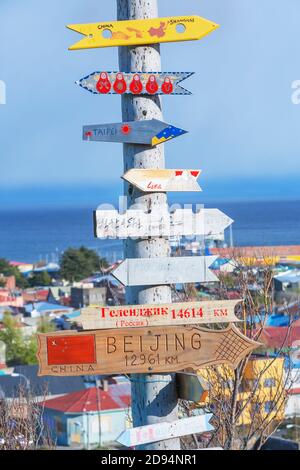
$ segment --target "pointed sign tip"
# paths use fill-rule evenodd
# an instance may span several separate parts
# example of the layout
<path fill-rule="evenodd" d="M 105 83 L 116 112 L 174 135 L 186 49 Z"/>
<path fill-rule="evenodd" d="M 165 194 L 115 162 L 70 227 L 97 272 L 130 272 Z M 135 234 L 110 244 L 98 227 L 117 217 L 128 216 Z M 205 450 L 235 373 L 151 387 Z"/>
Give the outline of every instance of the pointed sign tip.
<path fill-rule="evenodd" d="M 126 280 L 127 278 L 127 259 L 126 259 L 120 263 L 111 273 L 115 278 L 118 281 L 123 285 L 126 286 L 127 284 Z"/>
<path fill-rule="evenodd" d="M 84 33 L 81 33 L 80 29 L 80 25 L 81 26 L 83 25 L 73 24 L 68 24 L 64 26 L 66 27 L 66 28 L 71 30 L 82 34 Z"/>
<path fill-rule="evenodd" d="M 193 95 L 190 91 L 179 85 L 190 76 L 194 74 L 194 72 L 130 72 L 106 71 L 107 77 L 110 84 L 115 83 L 118 74 L 121 73 L 125 82 L 126 86 L 122 93 L 118 93 L 114 88 L 110 89 L 109 94 L 135 94 L 130 88 L 131 83 L 134 75 L 138 74 L 140 78 L 140 82 L 143 88 L 139 94 L 153 95 L 147 89 L 148 82 L 151 75 L 155 75 L 158 84 L 158 88 L 154 95 Z M 89 92 L 91 91 L 96 94 L 104 94 L 97 87 L 100 71 L 89 74 L 80 80 L 85 80 L 86 88 Z M 163 89 L 163 86 L 167 77 L 170 81 L 170 77 L 173 85 L 172 91 L 167 92 L 167 89 Z M 153 120 L 161 123 L 163 121 Z"/>
<path fill-rule="evenodd" d="M 123 431 L 115 441 L 126 447 L 130 447 L 130 440 L 128 438 L 128 431 Z"/>

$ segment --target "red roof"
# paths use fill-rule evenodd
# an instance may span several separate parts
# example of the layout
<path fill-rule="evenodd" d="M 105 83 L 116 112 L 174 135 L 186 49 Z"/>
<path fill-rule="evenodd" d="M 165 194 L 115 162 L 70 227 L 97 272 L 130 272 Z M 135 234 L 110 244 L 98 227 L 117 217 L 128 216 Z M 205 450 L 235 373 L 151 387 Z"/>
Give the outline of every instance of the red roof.
<path fill-rule="evenodd" d="M 240 299 L 241 298 L 241 294 L 239 292 L 235 291 L 228 291 L 226 294 L 227 299 L 230 300 Z"/>
<path fill-rule="evenodd" d="M 292 395 L 300 394 L 300 388 L 292 388 L 287 392 Z"/>
<path fill-rule="evenodd" d="M 258 341 L 264 343 L 266 347 L 279 349 L 283 347 L 293 347 L 293 343 L 300 340 L 300 326 L 294 326 L 290 327 L 265 327 L 262 332 L 261 336 L 259 337 Z"/>
<path fill-rule="evenodd" d="M 15 261 L 11 261 L 8 263 L 12 266 L 17 266 L 15 267 L 20 266 L 24 266 L 32 263 L 19 262 Z"/>
<path fill-rule="evenodd" d="M 49 289 L 39 289 L 41 290 L 28 291 L 24 291 L 23 293 L 23 297 L 25 302 L 28 303 L 39 301 L 47 301 L 49 294 Z"/>
<path fill-rule="evenodd" d="M 58 398 L 47 400 L 42 403 L 47 408 L 53 409 L 67 413 L 95 412 L 99 410 L 127 409 L 130 404 L 130 395 L 125 395 L 112 398 L 112 392 L 106 392 L 98 388 L 99 394 L 97 394 L 97 387 L 93 387 L 87 389 L 71 393 Z M 98 395 L 99 397 L 99 404 L 98 401 Z"/>

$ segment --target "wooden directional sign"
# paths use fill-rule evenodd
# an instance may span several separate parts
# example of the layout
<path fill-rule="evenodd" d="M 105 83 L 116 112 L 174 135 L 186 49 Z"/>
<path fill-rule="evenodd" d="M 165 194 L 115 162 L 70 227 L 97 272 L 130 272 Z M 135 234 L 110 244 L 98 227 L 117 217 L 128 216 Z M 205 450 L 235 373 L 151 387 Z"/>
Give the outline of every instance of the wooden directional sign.
<path fill-rule="evenodd" d="M 93 125 L 83 126 L 83 140 L 91 141 L 142 144 L 152 146 L 160 144 L 187 133 L 186 131 L 158 120 L 154 119 L 150 120 L 138 121 L 110 124 Z"/>
<path fill-rule="evenodd" d="M 132 238 L 137 237 L 141 238 L 154 237 L 166 237 L 196 235 L 207 235 L 218 234 L 226 229 L 233 221 L 219 210 L 215 209 L 202 209 L 195 213 L 190 209 L 177 209 L 171 213 L 169 212 L 167 206 L 149 213 L 139 209 L 135 210 L 130 209 L 122 214 L 115 210 L 96 210 L 94 213 L 94 232 L 96 238 Z"/>
<path fill-rule="evenodd" d="M 183 418 L 173 422 L 163 422 L 139 427 L 131 428 L 124 431 L 116 440 L 125 447 L 133 447 L 145 444 L 193 434 L 197 434 L 214 430 L 213 426 L 209 422 L 213 415 L 211 414 L 204 414 L 206 415 L 192 416 L 194 417 Z"/>
<path fill-rule="evenodd" d="M 76 323 L 81 324 L 84 330 L 120 328 L 175 325 L 201 324 L 235 322 L 240 321 L 234 314 L 235 306 L 242 300 L 212 300 L 214 301 L 191 302 L 187 302 L 168 304 L 136 305 L 108 306 L 99 306 L 83 308 L 79 317 L 76 318 Z"/>
<path fill-rule="evenodd" d="M 85 36 L 82 40 L 69 47 L 69 50 L 85 49 L 106 47 L 119 46 L 134 46 L 158 43 L 198 40 L 207 35 L 219 27 L 219 25 L 206 19 L 196 16 L 182 16 L 178 17 L 156 18 L 151 19 L 105 22 L 107 23 L 75 24 L 66 25 L 69 29 L 77 32 Z"/>
<path fill-rule="evenodd" d="M 191 256 L 189 257 L 153 258 L 143 258 L 127 259 L 120 264 L 111 274 L 120 282 L 125 286 L 154 285 L 159 285 L 183 283 L 210 282 L 218 282 L 218 278 L 208 267 L 219 257 L 215 256 Z"/>
<path fill-rule="evenodd" d="M 182 373 L 176 373 L 176 380 L 178 395 L 179 398 L 185 400 L 196 402 L 204 402 L 208 396 L 209 390 L 209 384 L 203 379 L 198 375 L 184 372 Z"/>
<path fill-rule="evenodd" d="M 201 170 L 181 169 L 131 169 L 124 174 L 122 178 L 143 192 L 157 192 L 161 191 L 163 192 L 172 191 L 176 192 L 191 191 L 202 191 L 196 179 L 200 176 Z"/>
<path fill-rule="evenodd" d="M 38 334 L 38 342 L 39 346 L 37 355 L 39 362 L 39 375 L 70 376 L 108 374 L 147 373 L 160 373 L 181 371 L 187 368 L 195 370 L 206 366 L 224 364 L 235 368 L 244 357 L 260 345 L 242 334 L 232 323 L 228 328 L 221 330 L 215 330 L 196 327 L 181 327 L 177 326 L 138 328 L 107 330 L 93 330 L 88 332 L 66 331 L 55 333 Z"/>
<path fill-rule="evenodd" d="M 122 72 L 94 72 L 75 83 L 93 94 L 111 94 L 156 95 L 192 95 L 189 91 L 178 84 L 194 74 L 194 72 L 130 72 L 126 73 Z"/>

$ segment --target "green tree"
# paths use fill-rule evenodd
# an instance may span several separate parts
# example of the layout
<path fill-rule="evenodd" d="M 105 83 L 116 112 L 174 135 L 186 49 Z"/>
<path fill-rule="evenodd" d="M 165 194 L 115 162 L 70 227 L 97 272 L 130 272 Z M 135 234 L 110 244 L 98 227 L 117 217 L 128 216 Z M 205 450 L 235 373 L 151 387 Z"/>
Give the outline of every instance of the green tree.
<path fill-rule="evenodd" d="M 37 364 L 37 355 L 38 345 L 37 338 L 36 334 L 32 334 L 28 340 L 24 342 L 23 356 L 22 360 L 24 364 L 30 365 Z M 55 325 L 49 321 L 49 318 L 41 317 L 38 322 L 37 331 L 39 333 L 49 333 L 55 331 Z"/>
<path fill-rule="evenodd" d="M 25 288 L 28 287 L 28 282 L 26 278 L 22 275 L 17 267 L 13 266 L 11 266 L 7 260 L 3 258 L 0 258 L 0 273 L 4 275 L 5 276 L 15 276 L 16 280 L 16 285 L 21 288 Z"/>
<path fill-rule="evenodd" d="M 52 281 L 50 275 L 45 271 L 41 271 L 43 272 L 38 272 L 33 274 L 28 280 L 29 284 L 31 287 L 42 286 L 50 286 Z"/>
<path fill-rule="evenodd" d="M 5 276 L 7 276 L 14 275 L 15 267 L 11 266 L 7 260 L 3 258 L 0 258 L 0 273 L 1 273 Z"/>
<path fill-rule="evenodd" d="M 79 281 L 85 278 L 91 276 L 93 273 L 109 266 L 106 259 L 101 257 L 93 250 L 88 249 L 82 246 L 78 249 L 73 248 L 69 248 L 64 252 L 60 262 L 61 269 L 60 273 L 62 277 L 69 281 Z"/>
<path fill-rule="evenodd" d="M 6 345 L 6 361 L 9 366 L 18 365 L 32 365 L 37 363 L 37 358 L 36 356 L 38 347 L 36 334 L 31 335 L 29 338 L 24 337 L 22 330 L 18 324 L 17 320 L 9 313 L 5 313 L 3 321 L 4 327 L 0 332 L 0 338 Z M 37 329 L 38 333 L 47 333 L 55 330 L 55 326 L 50 322 L 48 318 L 40 318 Z"/>
<path fill-rule="evenodd" d="M 13 318 L 11 314 L 5 312 L 4 316 L 3 321 L 4 328 L 0 332 L 0 338 L 6 345 L 6 358 L 8 365 L 24 364 L 23 359 L 25 354 L 24 347 L 24 341 L 22 333 L 20 328 L 16 319 Z"/>
<path fill-rule="evenodd" d="M 37 353 L 38 347 L 36 334 L 32 334 L 27 340 L 23 340 L 23 345 L 21 363 L 19 361 L 19 364 L 26 365 L 32 365 L 37 364 Z"/>

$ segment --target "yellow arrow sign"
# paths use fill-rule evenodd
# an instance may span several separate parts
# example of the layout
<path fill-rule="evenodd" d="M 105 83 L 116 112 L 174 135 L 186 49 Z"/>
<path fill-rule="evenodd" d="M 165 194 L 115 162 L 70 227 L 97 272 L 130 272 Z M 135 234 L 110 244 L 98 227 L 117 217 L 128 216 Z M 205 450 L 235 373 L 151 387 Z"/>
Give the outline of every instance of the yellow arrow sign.
<path fill-rule="evenodd" d="M 198 16 L 182 16 L 180 17 L 173 17 L 109 22 L 103 23 L 77 24 L 67 25 L 68 28 L 84 35 L 85 37 L 75 44 L 69 47 L 69 50 L 73 50 L 95 48 L 119 46 L 141 45 L 157 43 L 198 40 L 210 33 L 219 27 L 220 25 Z"/>

